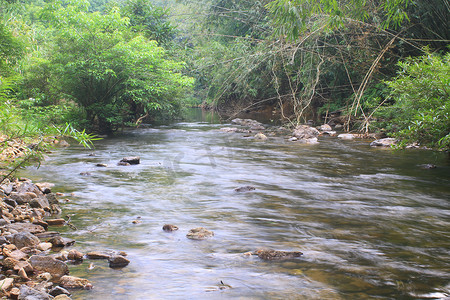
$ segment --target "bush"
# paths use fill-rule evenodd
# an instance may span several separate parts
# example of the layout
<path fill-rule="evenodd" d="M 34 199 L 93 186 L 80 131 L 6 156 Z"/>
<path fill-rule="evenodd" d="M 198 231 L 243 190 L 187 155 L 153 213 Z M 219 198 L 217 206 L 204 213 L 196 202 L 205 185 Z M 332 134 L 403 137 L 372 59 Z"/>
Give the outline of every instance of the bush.
<path fill-rule="evenodd" d="M 422 145 L 446 150 L 450 149 L 450 52 L 445 55 L 429 54 L 415 58 L 410 58 L 403 62 L 399 63 L 400 70 L 398 76 L 394 79 L 386 83 L 391 90 L 391 97 L 395 101 L 393 105 L 382 110 L 382 114 L 388 119 L 392 135 L 400 139 L 403 145 L 410 143 L 416 142 Z"/>

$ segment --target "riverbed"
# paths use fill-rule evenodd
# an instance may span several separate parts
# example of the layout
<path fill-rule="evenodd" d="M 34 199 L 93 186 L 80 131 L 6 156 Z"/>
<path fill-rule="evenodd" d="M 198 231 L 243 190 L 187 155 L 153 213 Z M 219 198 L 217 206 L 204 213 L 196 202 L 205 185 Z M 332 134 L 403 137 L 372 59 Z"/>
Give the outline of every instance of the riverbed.
<path fill-rule="evenodd" d="M 73 292 L 73 299 L 440 299 L 450 295 L 450 162 L 446 153 L 420 150 L 399 151 L 369 147 L 369 140 L 342 141 L 332 137 L 320 137 L 318 145 L 306 145 L 290 142 L 282 136 L 269 136 L 268 141 L 258 141 L 244 134 L 223 132 L 218 129 L 227 125 L 202 120 L 128 130 L 97 142 L 91 151 L 75 145 L 52 153 L 39 169 L 30 168 L 21 173 L 37 182 L 46 181 L 56 183 L 54 191 L 64 193 L 62 200 L 63 215 L 70 215 L 75 228 L 63 227 L 64 235 L 77 241 L 74 248 L 82 252 L 111 249 L 127 252 L 131 263 L 123 269 L 115 270 L 109 268 L 106 261 L 87 262 L 71 267 L 71 275 L 89 279 L 94 284 L 94 290 Z M 304 252 L 302 257 L 283 261 L 264 261 L 255 256 L 241 255 L 259 248 Z M 199 225 L 215 232 L 214 237 L 201 241 L 186 239 L 186 233 Z M 142 157 L 139 165 L 117 166 L 122 157 L 136 155 Z M 176 224 L 179 231 L 163 232 L 163 224 Z M 252 185 L 256 190 L 239 193 L 234 188 Z M 435 164 L 436 169 L 422 169 L 420 164 Z"/>

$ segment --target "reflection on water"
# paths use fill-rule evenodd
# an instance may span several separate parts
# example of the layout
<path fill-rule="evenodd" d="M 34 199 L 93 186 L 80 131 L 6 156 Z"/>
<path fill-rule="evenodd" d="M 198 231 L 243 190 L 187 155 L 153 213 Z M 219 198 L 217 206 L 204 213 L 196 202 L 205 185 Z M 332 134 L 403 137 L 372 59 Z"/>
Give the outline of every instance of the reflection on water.
<path fill-rule="evenodd" d="M 322 138 L 320 144 L 314 146 L 291 143 L 280 137 L 271 137 L 267 142 L 258 142 L 239 134 L 219 132 L 220 126 L 208 122 L 186 123 L 127 131 L 121 135 L 97 142 L 95 151 L 72 147 L 52 155 L 38 171 L 30 169 L 24 174 L 37 180 L 57 183 L 56 191 L 74 194 L 64 206 L 64 214 L 73 214 L 72 219 L 78 230 L 64 229 L 66 235 L 77 240 L 75 247 L 81 251 L 110 249 L 127 251 L 132 264 L 121 270 L 110 270 L 105 261 L 94 261 L 95 268 L 88 270 L 89 261 L 71 268 L 71 274 L 91 279 L 95 287 L 92 291 L 74 292 L 74 299 L 232 299 L 437 299 L 449 294 L 450 262 L 449 248 L 450 208 L 450 166 L 446 154 L 423 151 L 398 151 L 371 149 L 365 141 L 339 141 L 333 138 Z M 271 263 L 241 254 L 261 247 L 301 251 L 305 254 L 299 259 Z M 202 226 L 215 232 L 214 238 L 203 241 L 188 240 L 185 236 L 189 229 Z M 141 165 L 124 167 L 116 165 L 122 156 L 140 155 Z M 161 229 L 166 222 L 177 225 L 181 230 L 169 234 Z M 236 193 L 234 188 L 251 184 L 256 190 L 246 193 Z M 439 167 L 432 170 L 419 169 L 418 164 L 433 163 Z M 221 282 L 230 285 L 231 289 L 220 289 Z M 107 168 L 95 167 L 96 163 L 107 163 Z M 92 176 L 80 176 L 80 172 L 90 172 Z M 139 216 L 141 223 L 132 224 Z"/>

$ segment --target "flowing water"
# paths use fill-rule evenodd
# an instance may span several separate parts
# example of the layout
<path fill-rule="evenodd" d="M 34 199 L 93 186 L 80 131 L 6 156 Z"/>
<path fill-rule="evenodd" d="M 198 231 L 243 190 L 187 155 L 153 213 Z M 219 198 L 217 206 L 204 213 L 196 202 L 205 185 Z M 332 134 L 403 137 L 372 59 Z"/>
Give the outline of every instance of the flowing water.
<path fill-rule="evenodd" d="M 70 214 L 77 229 L 63 228 L 64 235 L 77 241 L 74 247 L 83 252 L 94 250 L 121 250 L 127 252 L 131 263 L 122 270 L 109 269 L 106 261 L 85 261 L 82 265 L 71 266 L 71 274 L 90 279 L 94 285 L 94 290 L 74 292 L 73 299 L 443 299 L 450 294 L 450 164 L 447 154 L 418 150 L 398 151 L 370 148 L 367 141 L 340 141 L 335 138 L 321 138 L 319 145 L 302 145 L 286 141 L 283 137 L 270 137 L 269 141 L 259 142 L 238 133 L 225 133 L 218 130 L 225 125 L 197 121 L 129 130 L 120 135 L 97 142 L 94 151 L 75 146 L 56 152 L 48 158 L 39 170 L 29 169 L 23 174 L 38 181 L 48 181 L 56 184 L 54 191 L 66 193 L 67 203 L 63 204 L 64 215 Z M 304 252 L 301 258 L 284 261 L 264 261 L 255 256 L 241 255 L 259 248 Z M 187 231 L 200 225 L 215 232 L 214 238 L 201 241 L 186 239 Z M 141 164 L 133 166 L 117 166 L 122 156 L 141 156 Z M 171 233 L 164 232 L 161 227 L 167 223 L 176 225 L 181 229 Z M 235 188 L 248 185 L 254 186 L 256 190 L 244 193 L 234 192 Z M 417 165 L 435 163 L 439 168 L 426 170 Z M 108 164 L 106 168 L 96 167 L 97 162 Z M 81 176 L 81 172 L 90 172 L 92 176 Z M 232 287 L 224 290 L 221 282 Z"/>

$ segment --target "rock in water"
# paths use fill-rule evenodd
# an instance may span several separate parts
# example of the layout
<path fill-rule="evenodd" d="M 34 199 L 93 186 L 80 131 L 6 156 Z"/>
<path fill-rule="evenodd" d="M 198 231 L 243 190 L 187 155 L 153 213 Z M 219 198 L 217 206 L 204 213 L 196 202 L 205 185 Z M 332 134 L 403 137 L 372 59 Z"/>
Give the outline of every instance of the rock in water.
<path fill-rule="evenodd" d="M 376 140 L 370 143 L 370 146 L 375 147 L 391 147 L 395 145 L 396 143 L 396 139 L 394 138 L 386 138 L 382 139 Z"/>
<path fill-rule="evenodd" d="M 327 132 L 332 130 L 331 126 L 327 124 L 325 124 L 321 125 L 318 129 L 321 131 L 323 131 Z"/>
<path fill-rule="evenodd" d="M 125 157 L 118 163 L 127 163 L 131 165 L 141 164 L 140 163 L 140 157 L 138 156 L 134 157 Z"/>
<path fill-rule="evenodd" d="M 268 137 L 262 133 L 257 133 L 254 137 L 255 140 L 264 141 L 268 139 Z"/>
<path fill-rule="evenodd" d="M 320 133 L 317 129 L 306 125 L 300 125 L 296 127 L 293 133 L 293 136 L 300 140 L 301 139 L 309 139 L 316 138 Z"/>
<path fill-rule="evenodd" d="M 186 237 L 190 239 L 201 240 L 214 236 L 214 233 L 211 231 L 203 227 L 199 227 L 197 228 L 191 229 L 186 236 Z"/>
<path fill-rule="evenodd" d="M 120 255 L 115 255 L 108 258 L 110 268 L 122 268 L 126 266 L 130 263 L 130 261 L 124 257 Z"/>
<path fill-rule="evenodd" d="M 236 187 L 235 192 L 246 192 L 255 190 L 256 188 L 252 186 L 245 186 L 237 188 Z"/>
<path fill-rule="evenodd" d="M 165 224 L 162 229 L 165 231 L 169 232 L 178 230 L 179 229 L 178 226 L 169 224 Z"/>
<path fill-rule="evenodd" d="M 339 139 L 346 140 L 353 140 L 355 136 L 352 134 L 339 134 L 338 137 Z"/>
<path fill-rule="evenodd" d="M 72 276 L 67 276 L 67 275 L 61 277 L 60 284 L 63 288 L 74 289 L 92 289 L 93 287 L 91 283 L 86 279 L 76 277 Z"/>
<path fill-rule="evenodd" d="M 302 252 L 294 251 L 279 251 L 270 249 L 264 250 L 266 249 L 259 249 L 261 250 L 257 250 L 254 254 L 258 256 L 260 258 L 264 260 L 275 260 L 290 259 L 294 258 L 299 257 L 303 254 Z"/>

